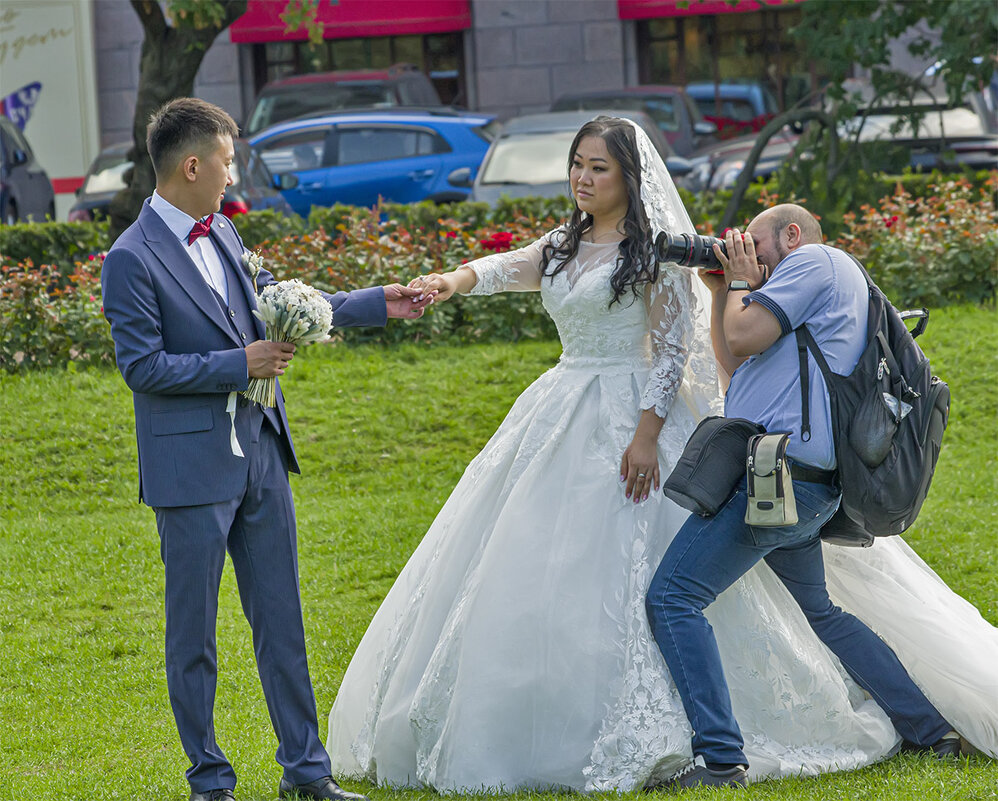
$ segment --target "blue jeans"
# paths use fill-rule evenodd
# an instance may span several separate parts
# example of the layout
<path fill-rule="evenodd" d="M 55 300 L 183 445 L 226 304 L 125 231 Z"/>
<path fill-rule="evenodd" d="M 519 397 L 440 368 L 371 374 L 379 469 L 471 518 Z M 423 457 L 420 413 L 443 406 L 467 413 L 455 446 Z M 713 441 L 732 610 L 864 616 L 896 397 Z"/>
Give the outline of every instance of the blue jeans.
<path fill-rule="evenodd" d="M 746 764 L 741 733 L 732 712 L 730 697 L 713 631 L 702 610 L 762 558 L 785 584 L 821 641 L 836 655 L 852 678 L 877 701 L 904 739 L 923 746 L 939 741 L 951 728 L 914 683 L 890 647 L 858 619 L 832 604 L 826 589 L 819 531 L 839 506 L 839 490 L 829 485 L 793 481 L 799 521 L 794 527 L 755 527 L 744 524 L 747 500 L 744 482 L 722 509 L 712 519 L 691 515 L 671 543 L 649 587 L 646 604 L 651 629 L 677 686 L 693 731 L 692 751 L 709 763 Z"/>

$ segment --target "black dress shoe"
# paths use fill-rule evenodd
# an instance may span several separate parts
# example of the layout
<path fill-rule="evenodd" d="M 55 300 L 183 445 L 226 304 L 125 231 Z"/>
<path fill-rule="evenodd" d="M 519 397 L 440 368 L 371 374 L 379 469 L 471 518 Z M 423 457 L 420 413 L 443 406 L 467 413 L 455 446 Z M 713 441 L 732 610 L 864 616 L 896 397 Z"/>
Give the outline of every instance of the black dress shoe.
<path fill-rule="evenodd" d="M 295 785 L 282 777 L 279 787 L 279 798 L 284 799 L 311 799 L 335 801 L 370 801 L 365 795 L 345 791 L 330 777 L 324 777 L 315 781 L 305 784 Z"/>
<path fill-rule="evenodd" d="M 235 796 L 232 790 L 228 788 L 221 788 L 200 792 L 192 791 L 190 797 L 190 801 L 234 801 Z"/>

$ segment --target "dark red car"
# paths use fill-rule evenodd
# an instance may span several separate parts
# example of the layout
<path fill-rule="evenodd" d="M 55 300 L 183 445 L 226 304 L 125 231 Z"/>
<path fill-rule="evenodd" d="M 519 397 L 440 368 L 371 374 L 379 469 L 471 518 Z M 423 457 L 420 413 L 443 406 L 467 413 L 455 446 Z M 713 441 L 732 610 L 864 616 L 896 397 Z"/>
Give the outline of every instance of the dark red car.
<path fill-rule="evenodd" d="M 776 96 L 765 85 L 754 81 L 724 81 L 716 84 L 712 82 L 698 82 L 687 84 L 686 91 L 696 103 L 704 118 L 716 123 L 720 138 L 730 138 L 757 132 L 780 111 Z"/>
<path fill-rule="evenodd" d="M 375 108 L 380 110 L 397 106 L 439 106 L 441 101 L 438 93 L 428 76 L 412 64 L 397 64 L 382 70 L 335 71 L 297 75 L 269 82 L 261 90 L 247 118 L 244 135 L 249 138 L 270 126 L 308 114 L 356 108 Z"/>
<path fill-rule="evenodd" d="M 289 215 L 294 213 L 279 189 L 290 188 L 298 182 L 294 176 L 281 176 L 279 186 L 259 155 L 243 140 L 235 140 L 235 157 L 231 172 L 234 183 L 226 189 L 221 210 L 228 217 L 254 210 L 269 208 Z M 112 198 L 125 187 L 124 173 L 133 166 L 127 155 L 132 143 L 120 143 L 105 148 L 93 162 L 77 194 L 77 199 L 67 216 L 69 221 L 90 221 L 100 216 L 107 217 Z"/>

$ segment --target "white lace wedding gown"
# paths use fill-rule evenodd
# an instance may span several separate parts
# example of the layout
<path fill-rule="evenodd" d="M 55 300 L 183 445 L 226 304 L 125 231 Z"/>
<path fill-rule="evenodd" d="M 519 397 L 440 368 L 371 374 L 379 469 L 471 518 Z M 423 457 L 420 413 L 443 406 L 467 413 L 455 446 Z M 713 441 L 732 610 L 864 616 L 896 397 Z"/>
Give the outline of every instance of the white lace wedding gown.
<path fill-rule="evenodd" d="M 716 397 L 716 389 L 683 379 L 691 317 L 690 272 L 672 267 L 643 297 L 608 306 L 617 246 L 581 243 L 579 254 L 555 278 L 539 278 L 540 250 L 545 238 L 522 250 L 487 257 L 470 264 L 479 276 L 475 294 L 538 289 L 562 337 L 563 357 L 520 396 L 499 429 L 466 471 L 380 607 L 350 663 L 329 718 L 328 748 L 335 773 L 388 785 L 427 786 L 442 792 L 558 788 L 626 791 L 680 768 L 690 757 L 690 727 L 645 618 L 644 592 L 670 540 L 688 514 L 656 492 L 640 506 L 626 499 L 618 478 L 621 455 L 632 438 L 642 407 L 667 417 L 659 442 L 662 476 L 669 474 L 698 418 L 711 411 L 695 398 Z M 899 740 L 887 717 L 852 681 L 813 633 L 787 591 L 765 565 L 756 566 L 706 611 L 715 631 L 754 778 L 856 768 L 886 756 Z M 829 585 L 837 601 L 865 619 L 889 641 L 945 716 L 980 748 L 998 751 L 998 636 L 973 607 L 954 595 L 896 537 L 868 551 L 829 549 Z M 947 658 L 967 650 L 974 648 L 955 677 Z"/>

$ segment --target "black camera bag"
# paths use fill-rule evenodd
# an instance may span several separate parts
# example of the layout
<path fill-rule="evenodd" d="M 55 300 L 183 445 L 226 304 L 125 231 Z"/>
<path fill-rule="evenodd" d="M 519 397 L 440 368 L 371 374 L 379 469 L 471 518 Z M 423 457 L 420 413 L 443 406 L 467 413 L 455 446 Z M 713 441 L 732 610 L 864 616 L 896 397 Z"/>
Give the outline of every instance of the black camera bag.
<path fill-rule="evenodd" d="M 743 418 L 727 418 L 719 416 L 709 416 L 700 421 L 687 443 L 675 467 L 662 486 L 664 494 L 677 504 L 703 517 L 713 517 L 730 498 L 740 478 L 745 476 L 746 449 L 750 437 L 766 430 L 760 425 Z"/>
<path fill-rule="evenodd" d="M 802 391 L 802 440 L 810 438 L 809 418 L 807 352 L 811 352 L 823 375 L 829 393 L 833 439 L 842 494 L 840 510 L 822 529 L 821 538 L 831 543 L 854 546 L 871 546 L 874 537 L 900 534 L 914 522 L 928 491 L 948 420 L 950 397 L 949 386 L 931 373 L 928 360 L 914 340 L 926 327 L 929 311 L 897 312 L 858 260 L 854 259 L 869 287 L 869 311 L 867 344 L 853 372 L 846 376 L 833 373 L 806 325 L 796 328 Z M 921 318 L 911 332 L 904 319 Z M 897 410 L 910 403 L 911 410 L 900 419 Z M 897 401 L 885 402 L 885 393 Z"/>

